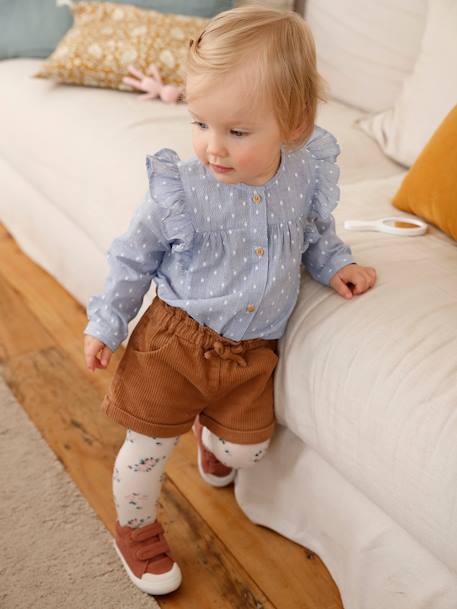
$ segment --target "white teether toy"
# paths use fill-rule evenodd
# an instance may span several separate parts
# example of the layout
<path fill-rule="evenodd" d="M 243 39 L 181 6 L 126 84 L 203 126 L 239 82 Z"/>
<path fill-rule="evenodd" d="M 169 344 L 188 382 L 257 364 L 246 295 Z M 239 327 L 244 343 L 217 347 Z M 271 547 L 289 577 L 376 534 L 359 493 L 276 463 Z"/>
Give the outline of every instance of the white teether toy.
<path fill-rule="evenodd" d="M 427 230 L 427 224 L 423 221 L 416 218 L 393 216 L 371 221 L 350 220 L 344 221 L 344 229 L 354 231 L 375 231 L 404 236 L 416 236 L 423 235 Z"/>

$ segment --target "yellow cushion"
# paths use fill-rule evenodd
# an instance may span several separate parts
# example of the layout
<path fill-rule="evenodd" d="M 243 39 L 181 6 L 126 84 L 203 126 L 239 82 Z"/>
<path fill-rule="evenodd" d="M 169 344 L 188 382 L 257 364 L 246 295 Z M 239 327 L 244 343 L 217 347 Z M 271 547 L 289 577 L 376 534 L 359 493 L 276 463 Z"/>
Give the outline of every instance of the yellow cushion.
<path fill-rule="evenodd" d="M 457 241 L 457 106 L 455 106 L 437 129 L 407 174 L 393 200 L 394 206 L 404 211 L 412 213 L 435 225 Z"/>
<path fill-rule="evenodd" d="M 204 18 L 161 13 L 151 10 L 145 10 L 126 4 L 117 4 L 106 2 L 77 2 L 72 8 L 74 24 L 61 40 L 55 50 L 48 58 L 35 76 L 41 78 L 48 78 L 63 83 L 101 87 L 133 91 L 132 87 L 121 82 L 124 76 L 132 76 L 128 72 L 128 65 L 132 64 L 145 74 L 150 63 L 155 63 L 165 84 L 183 84 L 186 55 L 190 38 L 195 38 L 209 20 Z"/>

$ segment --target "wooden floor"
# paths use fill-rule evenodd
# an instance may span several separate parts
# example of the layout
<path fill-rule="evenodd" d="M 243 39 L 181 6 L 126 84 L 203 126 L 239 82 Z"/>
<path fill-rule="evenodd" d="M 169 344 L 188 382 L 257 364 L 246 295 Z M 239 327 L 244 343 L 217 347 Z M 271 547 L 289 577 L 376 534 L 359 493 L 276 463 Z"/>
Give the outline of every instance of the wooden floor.
<path fill-rule="evenodd" d="M 83 330 L 87 322 L 84 308 L 44 271 L 24 255 L 6 229 L 0 223 L 0 371 L 19 402 L 108 530 L 112 532 L 115 516 L 111 493 L 111 478 L 114 459 L 123 441 L 124 430 L 100 412 L 100 403 L 122 353 L 122 348 L 115 353 L 109 369 L 92 373 L 86 370 L 83 357 Z M 196 465 L 196 444 L 190 432 L 183 437 L 169 462 L 161 499 L 160 515 L 174 553 L 182 568 L 184 580 L 181 588 L 173 594 L 158 598 L 162 609 L 343 609 L 339 593 L 331 577 L 317 555 L 271 531 L 253 524 L 245 517 L 234 500 L 233 488 L 213 489 L 200 480 Z"/>

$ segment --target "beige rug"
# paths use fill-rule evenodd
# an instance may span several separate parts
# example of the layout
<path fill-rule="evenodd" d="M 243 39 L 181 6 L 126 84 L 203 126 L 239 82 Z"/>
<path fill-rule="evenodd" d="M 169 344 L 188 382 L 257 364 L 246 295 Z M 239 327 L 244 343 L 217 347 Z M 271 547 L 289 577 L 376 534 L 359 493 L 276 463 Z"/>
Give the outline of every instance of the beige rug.
<path fill-rule="evenodd" d="M 38 432 L 0 377 L 0 608 L 8 609 L 160 609 L 156 601 L 133 586 L 124 572 L 112 546 L 111 537 Z"/>

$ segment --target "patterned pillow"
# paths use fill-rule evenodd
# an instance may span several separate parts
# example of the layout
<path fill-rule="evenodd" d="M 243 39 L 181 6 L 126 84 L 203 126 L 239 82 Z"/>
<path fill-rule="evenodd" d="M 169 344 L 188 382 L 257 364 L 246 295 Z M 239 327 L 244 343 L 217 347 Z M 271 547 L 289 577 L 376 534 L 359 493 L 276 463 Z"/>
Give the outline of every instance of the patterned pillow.
<path fill-rule="evenodd" d="M 189 39 L 194 38 L 209 20 L 199 17 L 160 13 L 152 10 L 144 10 L 130 5 L 105 2 L 80 2 L 72 7 L 74 25 L 64 36 L 53 53 L 46 60 L 39 71 L 34 76 L 40 78 L 47 78 L 63 83 L 109 88 L 132 91 L 132 87 L 123 83 L 122 78 L 129 75 L 128 70 L 129 63 L 145 73 L 149 64 L 154 63 L 158 66 L 163 82 L 179 85 L 183 83 L 186 57 Z"/>

